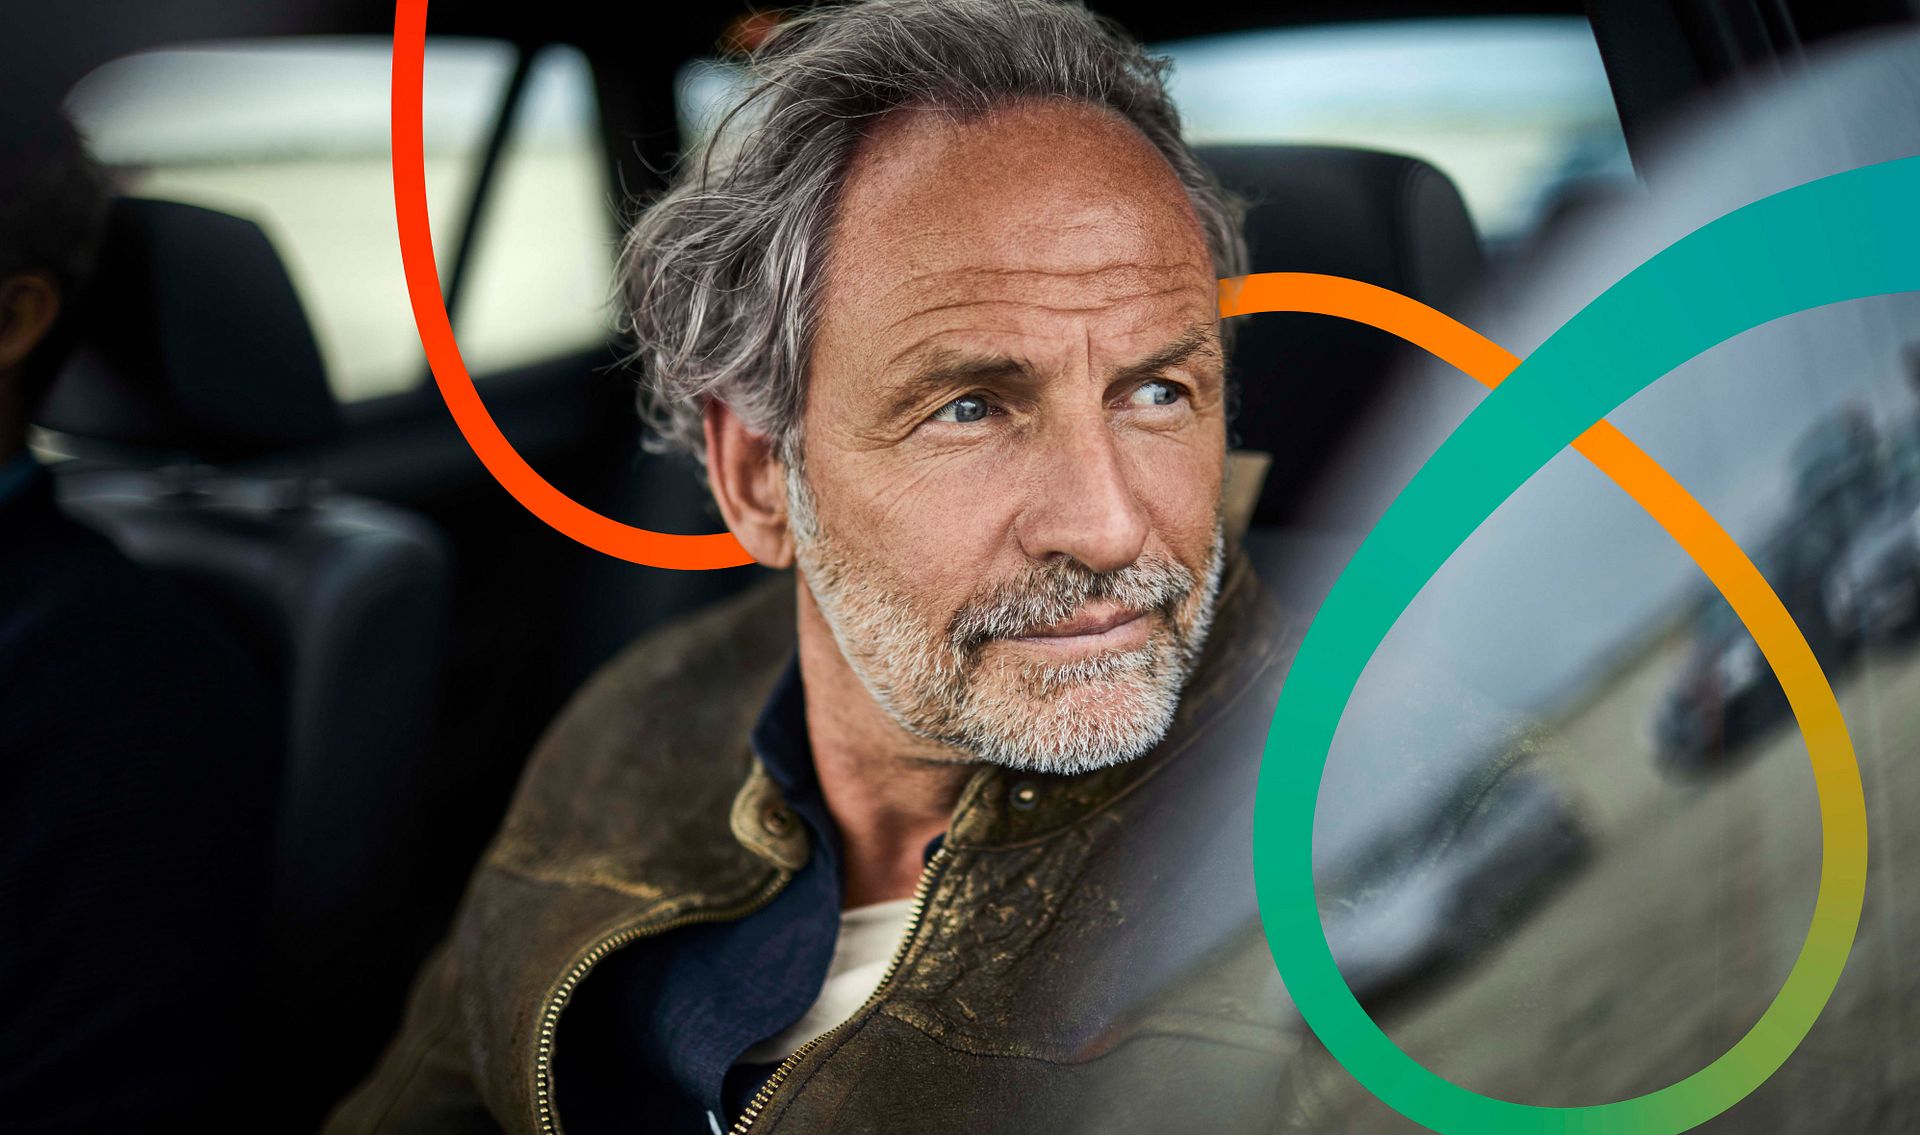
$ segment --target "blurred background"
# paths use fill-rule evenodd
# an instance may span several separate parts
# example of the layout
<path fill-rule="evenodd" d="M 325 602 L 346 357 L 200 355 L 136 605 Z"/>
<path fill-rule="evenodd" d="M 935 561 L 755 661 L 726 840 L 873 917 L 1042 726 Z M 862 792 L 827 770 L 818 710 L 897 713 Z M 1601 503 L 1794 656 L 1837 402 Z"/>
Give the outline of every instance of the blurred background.
<path fill-rule="evenodd" d="M 396 1023 L 406 982 L 441 929 L 540 729 L 590 670 L 644 629 L 750 584 L 760 568 L 688 574 L 635 567 L 589 553 L 522 512 L 484 471 L 448 420 L 418 348 L 394 233 L 388 130 L 391 9 L 360 1 L 76 3 L 10 11 L 4 66 L 61 96 L 123 196 L 81 347 L 33 436 L 69 510 L 182 584 L 238 630 L 288 706 L 273 912 L 282 962 L 258 992 L 306 1021 L 279 1088 L 297 1130 L 361 1076 Z M 1335 740 L 1315 835 L 1323 918 L 1344 974 L 1399 1044 L 1456 1083 L 1528 1104 L 1597 1104 L 1652 1090 L 1699 1069 L 1739 1039 L 1774 995 L 1805 934 L 1819 868 L 1819 827 L 1805 749 L 1758 648 L 1677 547 L 1611 482 L 1567 452 L 1512 497 L 1436 576 L 1373 659 Z M 1523 355 L 1635 264 L 1724 211 L 1819 175 L 1920 152 L 1920 13 L 1903 0 L 1595 0 L 1591 3 L 1145 3 L 1094 2 L 1164 54 L 1189 135 L 1251 208 L 1254 271 L 1323 271 L 1382 283 L 1440 307 Z M 1920 297 L 1858 301 L 1777 321 L 1700 356 L 1634 399 L 1612 419 L 1695 494 L 1756 560 L 1829 669 L 1862 759 L 1873 844 L 1867 908 L 1847 974 L 1815 1033 L 1781 1073 L 1706 1131 L 1920 1130 L 1920 975 L 1903 961 L 1920 913 L 1900 882 L 1920 853 L 1903 810 L 1920 792 Z M 643 451 L 608 289 L 623 225 L 741 88 L 729 49 L 752 46 L 780 17 L 739 4 L 447 3 L 432 8 L 424 87 L 427 184 L 438 265 L 463 355 L 495 420 L 542 475 L 589 508 L 658 531 L 718 528 L 694 467 Z M 1282 599 L 1309 616 L 1373 518 L 1483 393 L 1477 384 L 1368 329 L 1309 316 L 1259 315 L 1239 330 L 1237 443 L 1275 456 L 1247 548 Z M 1302 1130 L 1411 1131 L 1328 1061 L 1303 1026 L 1297 1061 Z M 250 390 L 260 420 L 210 420 L 205 390 Z M 218 218 L 250 221 L 265 244 L 223 259 Z M 249 312 L 286 293 L 298 318 Z M 130 403 L 166 410 L 128 425 Z"/>

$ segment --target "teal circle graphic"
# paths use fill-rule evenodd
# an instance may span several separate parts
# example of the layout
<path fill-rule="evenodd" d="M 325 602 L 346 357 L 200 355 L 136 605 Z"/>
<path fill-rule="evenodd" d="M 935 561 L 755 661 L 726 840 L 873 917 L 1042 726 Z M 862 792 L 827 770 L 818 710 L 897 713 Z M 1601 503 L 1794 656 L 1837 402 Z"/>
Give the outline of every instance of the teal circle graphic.
<path fill-rule="evenodd" d="M 1822 862 L 1822 903 L 1801 954 L 1778 996 L 1747 1035 L 1711 1064 L 1667 1087 L 1632 1099 L 1585 1107 L 1540 1107 L 1495 1099 L 1452 1084 L 1411 1059 L 1370 1019 L 1341 978 L 1320 923 L 1313 881 L 1312 832 L 1319 788 L 1338 723 L 1368 660 L 1427 581 L 1480 524 L 1533 474 L 1592 425 L 1679 364 L 1750 328 L 1810 308 L 1867 296 L 1920 290 L 1920 157 L 1840 173 L 1762 199 L 1696 230 L 1615 284 L 1560 329 L 1485 398 L 1408 483 L 1352 558 L 1305 635 L 1279 698 L 1262 761 L 1255 805 L 1253 849 L 1257 892 L 1269 945 L 1290 996 L 1333 1057 L 1388 1106 L 1442 1135 L 1565 1133 L 1676 1135 L 1712 1118 L 1748 1095 L 1784 1063 L 1821 1012 L 1844 967 L 1860 903 L 1826 903 L 1836 864 Z"/>

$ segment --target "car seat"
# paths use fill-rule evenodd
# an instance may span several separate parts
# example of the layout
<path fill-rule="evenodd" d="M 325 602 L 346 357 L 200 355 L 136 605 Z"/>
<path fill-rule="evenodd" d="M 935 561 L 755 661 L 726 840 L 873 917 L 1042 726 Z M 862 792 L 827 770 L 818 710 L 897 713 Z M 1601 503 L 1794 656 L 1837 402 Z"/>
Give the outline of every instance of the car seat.
<path fill-rule="evenodd" d="M 1486 268 L 1483 248 L 1458 190 L 1444 174 L 1419 158 L 1356 148 L 1306 145 L 1226 145 L 1199 147 L 1199 156 L 1229 191 L 1247 203 L 1246 230 L 1252 272 L 1309 272 L 1347 277 L 1388 288 L 1448 312 L 1457 308 Z M 1273 457 L 1244 545 L 1263 579 L 1283 602 L 1305 616 L 1314 612 L 1362 534 L 1303 527 L 1302 508 L 1346 440 L 1375 407 L 1399 367 L 1419 350 L 1368 325 L 1316 314 L 1266 313 L 1237 317 L 1229 370 L 1238 387 L 1238 405 L 1230 426 L 1233 447 L 1264 452 Z"/>
<path fill-rule="evenodd" d="M 330 491 L 304 455 L 337 432 L 340 415 L 297 293 L 265 232 L 248 220 L 181 203 L 123 198 L 113 205 L 96 278 L 79 314 L 78 344 L 38 418 L 76 458 L 56 467 L 57 490 L 68 513 L 104 532 L 131 556 L 186 586 L 225 616 L 284 696 L 287 728 L 274 869 L 271 973 L 262 994 L 262 1026 L 271 1030 L 276 1114 L 283 1122 L 318 1113 L 359 1076 L 391 1029 L 414 957 L 393 940 L 409 903 L 415 832 L 429 800 L 424 764 L 446 633 L 449 564 L 439 535 L 421 518 L 383 503 Z"/>

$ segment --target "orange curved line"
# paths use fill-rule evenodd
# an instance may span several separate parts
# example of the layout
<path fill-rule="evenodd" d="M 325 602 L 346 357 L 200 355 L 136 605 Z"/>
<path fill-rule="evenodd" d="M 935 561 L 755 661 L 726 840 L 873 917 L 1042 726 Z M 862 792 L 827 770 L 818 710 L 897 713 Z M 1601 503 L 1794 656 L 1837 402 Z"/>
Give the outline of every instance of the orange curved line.
<path fill-rule="evenodd" d="M 435 381 L 461 433 L 488 471 L 521 505 L 556 530 L 590 548 L 637 564 L 674 569 L 713 569 L 754 562 L 731 533 L 687 535 L 660 533 L 616 522 L 572 500 L 536 472 L 505 437 L 481 400 L 461 357 L 442 298 L 429 225 L 424 171 L 421 99 L 427 0 L 401 0 L 396 4 L 391 97 L 392 160 L 396 216 L 404 271 L 415 321 Z"/>
<path fill-rule="evenodd" d="M 1852 767 L 1852 748 L 1831 686 L 1790 613 L 1751 560 L 1712 515 L 1653 458 L 1611 424 L 1601 420 L 1582 434 L 1573 447 L 1632 497 L 1688 554 L 1738 614 L 1780 679 L 1804 733 L 1817 775 L 1841 775 Z M 1218 288 L 1222 318 L 1261 312 L 1300 311 L 1344 318 L 1378 327 L 1432 353 L 1492 389 L 1518 367 L 1519 358 L 1471 328 L 1415 300 L 1383 288 L 1343 278 L 1306 273 L 1271 273 L 1221 280 Z M 1827 831 L 1831 863 L 1864 863 L 1864 846 L 1855 857 L 1835 842 L 1853 838 L 1845 832 Z"/>
<path fill-rule="evenodd" d="M 1302 312 L 1348 319 L 1378 328 L 1425 350 L 1490 388 L 1496 387 L 1520 364 L 1520 358 L 1470 327 L 1421 302 L 1388 289 L 1346 278 L 1308 273 L 1265 273 L 1221 280 L 1218 287 L 1221 318 L 1265 312 Z M 1726 573 L 1759 575 L 1714 518 L 1668 472 L 1618 429 L 1603 420 L 1584 432 L 1573 447 L 1616 482 L 1691 553 L 1695 544 L 1720 546 L 1713 556 L 1714 565 L 1700 564 L 1717 583 Z M 1724 561 L 1729 547 L 1739 565 Z"/>
<path fill-rule="evenodd" d="M 1219 281 L 1219 310 L 1222 318 L 1265 312 L 1302 312 L 1342 318 L 1374 326 L 1422 348 L 1491 388 L 1519 365 L 1521 359 L 1464 324 L 1419 301 L 1390 290 L 1348 278 L 1310 273 L 1261 273 Z"/>

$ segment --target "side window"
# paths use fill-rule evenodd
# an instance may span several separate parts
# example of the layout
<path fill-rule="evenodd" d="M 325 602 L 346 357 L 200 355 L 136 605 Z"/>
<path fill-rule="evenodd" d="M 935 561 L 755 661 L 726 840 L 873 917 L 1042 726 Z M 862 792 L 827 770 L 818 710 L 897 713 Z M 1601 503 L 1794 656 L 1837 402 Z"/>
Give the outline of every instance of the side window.
<path fill-rule="evenodd" d="M 248 41 L 158 50 L 116 60 L 92 72 L 72 91 L 68 103 L 95 150 L 128 194 L 182 201 L 245 216 L 261 224 L 277 247 L 304 301 L 337 397 L 348 403 L 408 389 L 423 380 L 425 366 L 410 312 L 394 224 L 389 143 L 389 42 L 372 37 Z M 594 123 L 591 77 L 578 51 L 548 47 L 534 63 L 475 245 L 456 325 L 469 367 L 479 374 L 602 340 L 613 213 Z M 512 45 L 498 41 L 437 38 L 428 42 L 422 91 L 428 202 L 438 263 L 445 274 L 460 241 L 475 177 L 516 56 Z"/>

